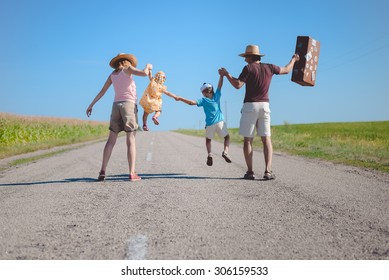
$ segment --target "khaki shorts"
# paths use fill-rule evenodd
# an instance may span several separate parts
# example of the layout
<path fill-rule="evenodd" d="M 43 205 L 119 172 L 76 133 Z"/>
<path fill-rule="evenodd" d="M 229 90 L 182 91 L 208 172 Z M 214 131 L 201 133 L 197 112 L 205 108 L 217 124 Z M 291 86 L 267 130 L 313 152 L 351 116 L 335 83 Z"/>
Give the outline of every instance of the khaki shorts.
<path fill-rule="evenodd" d="M 271 136 L 270 121 L 270 107 L 268 102 L 253 102 L 251 103 L 244 103 L 241 111 L 241 115 L 239 132 L 240 136 L 252 138 L 255 136 L 255 129 L 258 136 Z"/>
<path fill-rule="evenodd" d="M 206 127 L 206 138 L 213 140 L 215 134 L 216 132 L 219 136 L 223 138 L 227 136 L 228 135 L 228 131 L 226 123 L 223 121 L 221 121 L 217 123 Z"/>
<path fill-rule="evenodd" d="M 115 102 L 113 103 L 111 116 L 110 125 L 109 129 L 114 132 L 118 133 L 124 130 L 126 132 L 132 132 L 138 129 L 137 109 L 137 105 L 135 103 L 128 101 L 122 102 Z"/>

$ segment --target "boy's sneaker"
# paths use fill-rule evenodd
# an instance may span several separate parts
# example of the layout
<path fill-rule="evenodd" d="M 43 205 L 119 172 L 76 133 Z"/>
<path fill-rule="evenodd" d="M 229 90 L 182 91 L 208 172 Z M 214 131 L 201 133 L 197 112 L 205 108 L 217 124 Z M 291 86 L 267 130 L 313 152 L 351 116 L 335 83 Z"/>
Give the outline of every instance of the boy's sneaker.
<path fill-rule="evenodd" d="M 207 162 L 206 162 L 208 166 L 212 166 L 213 164 L 213 160 L 212 155 L 208 155 L 207 160 Z"/>
<path fill-rule="evenodd" d="M 141 180 L 141 177 L 139 176 L 135 173 L 134 174 L 130 174 L 129 176 L 129 180 L 133 182 L 133 181 L 137 181 Z"/>
<path fill-rule="evenodd" d="M 222 154 L 223 159 L 224 158 L 227 163 L 231 163 L 232 162 L 230 156 L 226 153 L 223 151 Z"/>

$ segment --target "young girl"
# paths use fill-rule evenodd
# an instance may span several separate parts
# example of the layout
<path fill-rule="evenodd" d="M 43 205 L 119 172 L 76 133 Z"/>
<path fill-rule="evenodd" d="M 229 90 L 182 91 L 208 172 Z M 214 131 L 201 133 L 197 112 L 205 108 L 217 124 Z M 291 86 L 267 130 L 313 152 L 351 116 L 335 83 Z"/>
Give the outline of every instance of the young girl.
<path fill-rule="evenodd" d="M 167 86 L 163 85 L 166 79 L 165 73 L 161 71 L 157 72 L 154 78 L 152 77 L 152 73 L 150 70 L 149 75 L 150 82 L 145 91 L 139 103 L 144 110 L 143 119 L 143 130 L 148 131 L 147 121 L 148 115 L 155 111 L 155 113 L 152 119 L 155 125 L 159 125 L 158 117 L 160 116 L 162 107 L 162 95 L 163 93 L 171 97 L 176 99 L 177 96 L 167 91 Z"/>
<path fill-rule="evenodd" d="M 226 123 L 224 121 L 224 117 L 222 112 L 220 108 L 221 90 L 223 82 L 223 76 L 220 76 L 217 90 L 214 92 L 212 85 L 208 83 L 204 83 L 200 89 L 203 95 L 203 97 L 197 101 L 193 100 L 189 100 L 181 97 L 176 98 L 177 101 L 182 101 L 189 105 L 196 105 L 199 107 L 203 107 L 206 118 L 206 146 L 208 154 L 207 161 L 207 166 L 213 166 L 213 156 L 211 152 L 211 142 L 216 132 L 219 136 L 224 138 L 224 149 L 222 155 L 226 162 L 231 163 L 231 159 L 228 154 L 230 137 L 228 132 Z"/>

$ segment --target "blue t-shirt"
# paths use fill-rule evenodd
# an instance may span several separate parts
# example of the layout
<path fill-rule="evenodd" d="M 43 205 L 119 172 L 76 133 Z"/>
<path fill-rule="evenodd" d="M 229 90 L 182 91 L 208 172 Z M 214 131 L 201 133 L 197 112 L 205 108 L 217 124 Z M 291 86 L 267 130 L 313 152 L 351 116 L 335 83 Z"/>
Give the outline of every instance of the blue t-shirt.
<path fill-rule="evenodd" d="M 199 107 L 203 107 L 204 112 L 206 116 L 206 126 L 210 126 L 224 120 L 224 117 L 222 112 L 220 108 L 221 90 L 217 89 L 213 96 L 213 98 L 211 99 L 204 97 L 198 100 L 197 101 L 197 106 Z"/>

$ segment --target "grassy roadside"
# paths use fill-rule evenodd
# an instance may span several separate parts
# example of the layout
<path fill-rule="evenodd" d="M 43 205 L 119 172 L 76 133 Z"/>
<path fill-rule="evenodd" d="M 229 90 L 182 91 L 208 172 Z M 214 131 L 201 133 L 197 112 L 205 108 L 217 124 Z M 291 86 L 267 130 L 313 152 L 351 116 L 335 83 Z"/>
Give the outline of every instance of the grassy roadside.
<path fill-rule="evenodd" d="M 47 149 L 58 146 L 84 142 L 105 137 L 108 135 L 108 124 L 103 122 L 86 121 L 73 119 L 67 119 L 39 117 L 22 116 L 0 113 L 0 159 L 16 155 Z"/>
<path fill-rule="evenodd" d="M 275 151 L 280 151 L 295 155 L 304 156 L 312 158 L 318 158 L 338 163 L 367 168 L 389 173 L 389 121 L 384 121 L 380 122 L 369 122 L 335 123 L 305 124 L 294 125 L 287 124 L 276 126 L 272 126 L 272 137 L 273 147 Z M 229 130 L 231 138 L 231 142 L 242 144 L 244 139 L 238 135 L 238 129 L 233 128 Z M 198 136 L 205 137 L 204 130 L 185 130 L 181 129 L 176 132 Z M 253 143 L 256 148 L 263 146 L 261 142 L 257 137 Z"/>

